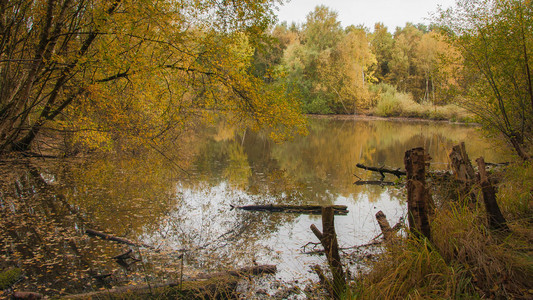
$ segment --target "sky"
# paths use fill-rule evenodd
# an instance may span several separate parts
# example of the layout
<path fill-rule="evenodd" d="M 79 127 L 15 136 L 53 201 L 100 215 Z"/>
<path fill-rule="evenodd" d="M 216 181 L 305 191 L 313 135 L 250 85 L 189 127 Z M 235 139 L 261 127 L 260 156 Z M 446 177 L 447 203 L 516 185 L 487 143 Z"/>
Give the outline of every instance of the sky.
<path fill-rule="evenodd" d="M 388 28 L 389 32 L 394 32 L 396 27 L 404 27 L 406 22 L 430 24 L 428 18 L 431 12 L 435 12 L 440 4 L 444 9 L 453 6 L 456 0 L 328 0 L 291 0 L 279 8 L 278 15 L 279 22 L 285 21 L 289 24 L 294 21 L 299 24 L 304 23 L 307 14 L 312 11 L 318 5 L 324 5 L 338 13 L 338 19 L 344 27 L 351 25 L 363 25 L 369 29 L 373 30 L 375 22 L 383 22 Z"/>

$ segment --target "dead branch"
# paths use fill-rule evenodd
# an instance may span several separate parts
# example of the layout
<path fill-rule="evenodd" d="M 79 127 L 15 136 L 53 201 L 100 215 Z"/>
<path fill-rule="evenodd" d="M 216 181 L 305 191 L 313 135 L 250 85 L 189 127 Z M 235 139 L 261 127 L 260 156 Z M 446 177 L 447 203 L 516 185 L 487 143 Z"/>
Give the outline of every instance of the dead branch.
<path fill-rule="evenodd" d="M 138 247 L 142 247 L 151 249 L 155 249 L 155 247 L 143 243 L 139 243 L 123 238 L 91 229 L 86 229 L 86 234 L 99 237 L 105 240 L 115 241 L 116 242 L 132 246 Z"/>
<path fill-rule="evenodd" d="M 394 175 L 398 178 L 400 178 L 400 176 L 406 175 L 406 172 L 405 171 L 401 171 L 399 168 L 395 170 L 389 169 L 382 167 L 372 167 L 366 166 L 362 164 L 358 163 L 357 165 L 356 163 L 356 167 L 366 170 L 372 171 L 374 172 L 378 172 L 381 174 L 382 180 L 385 178 L 385 173 L 393 174 Z"/>

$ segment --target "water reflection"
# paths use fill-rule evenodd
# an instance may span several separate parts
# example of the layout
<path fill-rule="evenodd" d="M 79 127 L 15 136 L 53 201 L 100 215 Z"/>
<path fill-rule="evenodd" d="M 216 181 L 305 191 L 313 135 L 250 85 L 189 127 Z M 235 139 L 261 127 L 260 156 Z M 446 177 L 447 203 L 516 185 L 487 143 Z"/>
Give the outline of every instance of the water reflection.
<path fill-rule="evenodd" d="M 188 137 L 179 151 L 184 159 L 178 163 L 188 172 L 182 172 L 159 153 L 147 153 L 134 157 L 119 157 L 72 161 L 31 161 L 22 166 L 7 162 L 0 166 L 3 176 L 0 200 L 1 220 L 2 266 L 20 266 L 28 276 L 20 283 L 24 287 L 49 294 L 68 293 L 98 289 L 105 286 L 94 279 L 95 274 L 112 274 L 117 284 L 177 278 L 180 264 L 179 254 L 186 250 L 185 274 L 192 276 L 195 272 L 262 263 L 277 263 L 279 271 L 277 276 L 285 279 L 310 278 L 308 265 L 323 262 L 324 258 L 301 253 L 301 247 L 310 241 L 316 241 L 308 226 L 313 223 L 320 225 L 320 217 L 293 214 L 248 212 L 231 209 L 231 205 L 279 203 L 284 204 L 348 204 L 350 215 L 336 217 L 337 229 L 341 246 L 351 246 L 367 242 L 379 232 L 373 215 L 382 209 L 393 224 L 405 214 L 402 192 L 392 187 L 354 186 L 355 175 L 365 180 L 375 179 L 377 175 L 355 168 L 356 162 L 374 166 L 403 167 L 404 150 L 419 146 L 426 147 L 432 158 L 432 168 L 446 168 L 448 150 L 455 144 L 465 140 L 471 158 L 482 156 L 488 161 L 497 162 L 506 160 L 505 156 L 482 138 L 476 128 L 443 123 L 310 119 L 309 135 L 281 145 L 273 143 L 264 134 L 236 128 L 224 124 Z M 109 259 L 125 250 L 126 246 L 83 236 L 84 228 L 93 228 L 152 245 L 160 251 L 134 249 L 137 255 L 143 258 L 144 263 L 125 270 Z M 165 157 L 177 156 L 170 149 Z"/>

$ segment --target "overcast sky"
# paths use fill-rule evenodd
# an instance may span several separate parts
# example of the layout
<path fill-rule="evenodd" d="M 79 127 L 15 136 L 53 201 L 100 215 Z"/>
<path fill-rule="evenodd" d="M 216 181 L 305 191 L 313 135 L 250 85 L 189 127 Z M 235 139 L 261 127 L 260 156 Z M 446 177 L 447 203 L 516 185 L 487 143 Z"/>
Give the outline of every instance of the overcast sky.
<path fill-rule="evenodd" d="M 376 22 L 381 22 L 388 26 L 389 32 L 393 32 L 397 26 L 404 27 L 406 22 L 430 24 L 428 18 L 430 13 L 437 10 L 438 5 L 447 8 L 454 5 L 455 0 L 328 0 L 292 0 L 281 6 L 278 15 L 279 21 L 295 22 L 301 24 L 305 22 L 306 15 L 313 10 L 318 5 L 323 4 L 338 13 L 338 19 L 344 27 L 351 25 L 358 25 L 362 24 L 366 27 L 372 30 Z"/>

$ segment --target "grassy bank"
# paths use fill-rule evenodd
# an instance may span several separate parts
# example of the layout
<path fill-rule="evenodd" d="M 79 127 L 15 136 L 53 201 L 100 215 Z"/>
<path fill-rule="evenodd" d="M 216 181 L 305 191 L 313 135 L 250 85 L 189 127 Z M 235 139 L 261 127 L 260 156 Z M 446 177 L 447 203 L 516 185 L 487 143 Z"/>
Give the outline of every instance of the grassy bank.
<path fill-rule="evenodd" d="M 481 200 L 476 204 L 466 204 L 462 201 L 446 199 L 441 202 L 432 223 L 432 241 L 410 237 L 398 239 L 384 246 L 385 250 L 371 267 L 372 271 L 361 277 L 357 284 L 349 293 L 348 299 L 428 299 L 478 299 L 482 298 L 499 299 L 533 299 L 533 230 L 531 230 L 533 204 L 533 163 L 511 165 L 500 174 L 501 181 L 498 188 L 498 202 L 510 228 L 510 233 L 490 231 L 486 224 L 486 214 Z"/>
<path fill-rule="evenodd" d="M 440 105 L 434 105 L 430 103 L 419 103 L 415 102 L 410 94 L 397 91 L 395 87 L 385 84 L 379 84 L 372 88 L 373 97 L 372 106 L 370 109 L 370 114 L 382 117 L 395 117 L 418 118 L 434 120 L 448 120 L 454 122 L 463 122 L 467 123 L 473 121 L 473 117 L 464 109 L 454 104 Z"/>

